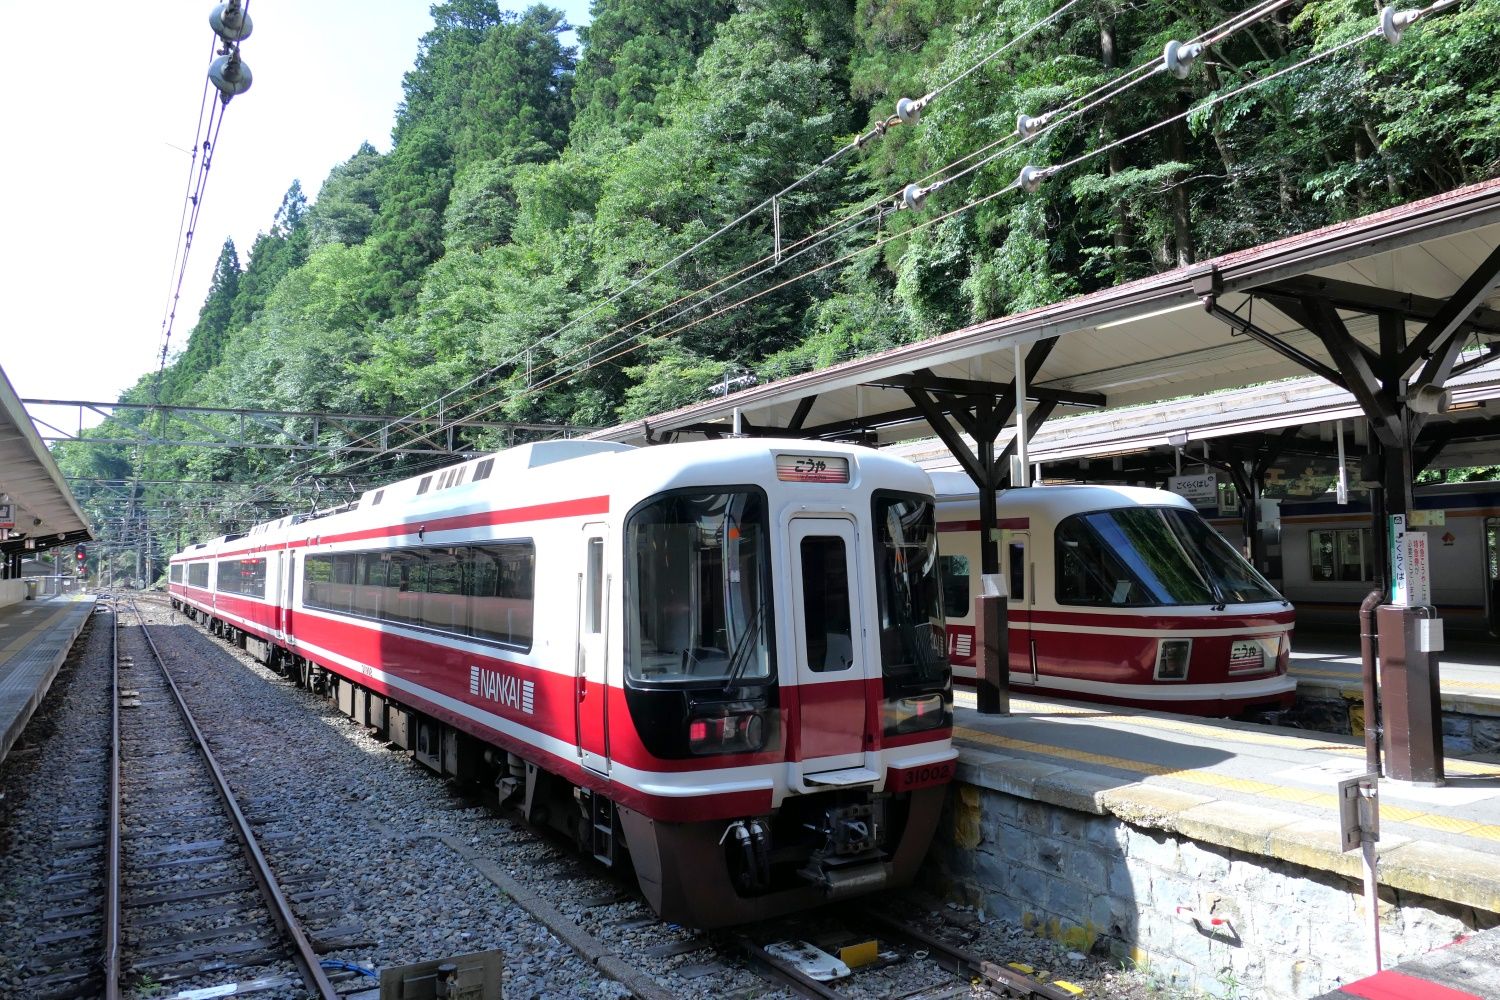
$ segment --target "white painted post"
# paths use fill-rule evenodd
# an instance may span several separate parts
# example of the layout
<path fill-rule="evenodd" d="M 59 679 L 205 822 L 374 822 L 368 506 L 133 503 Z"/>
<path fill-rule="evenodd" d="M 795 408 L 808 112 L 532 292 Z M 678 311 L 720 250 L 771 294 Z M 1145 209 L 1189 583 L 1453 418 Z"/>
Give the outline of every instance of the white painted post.
<path fill-rule="evenodd" d="M 1338 464 L 1338 476 L 1336 490 L 1336 501 L 1338 505 L 1348 505 L 1348 485 L 1345 452 L 1343 420 L 1338 420 L 1336 424 L 1337 454 Z"/>
<path fill-rule="evenodd" d="M 1013 481 L 1012 485 L 1016 487 L 1025 487 L 1029 485 L 1028 447 L 1026 421 L 1027 415 L 1027 391 L 1023 357 L 1020 345 L 1016 343 L 1013 347 L 1013 355 L 1015 368 L 1016 418 L 1016 455 L 1019 460 L 1020 472 L 1020 481 Z"/>

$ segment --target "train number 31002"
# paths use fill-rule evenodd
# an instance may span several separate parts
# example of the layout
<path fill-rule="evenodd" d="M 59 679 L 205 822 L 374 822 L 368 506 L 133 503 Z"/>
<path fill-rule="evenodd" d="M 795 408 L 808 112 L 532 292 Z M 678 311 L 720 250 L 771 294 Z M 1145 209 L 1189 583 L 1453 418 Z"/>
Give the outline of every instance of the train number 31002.
<path fill-rule="evenodd" d="M 954 765 L 952 761 L 904 769 L 898 783 L 899 790 L 907 790 L 951 781 L 953 777 Z"/>

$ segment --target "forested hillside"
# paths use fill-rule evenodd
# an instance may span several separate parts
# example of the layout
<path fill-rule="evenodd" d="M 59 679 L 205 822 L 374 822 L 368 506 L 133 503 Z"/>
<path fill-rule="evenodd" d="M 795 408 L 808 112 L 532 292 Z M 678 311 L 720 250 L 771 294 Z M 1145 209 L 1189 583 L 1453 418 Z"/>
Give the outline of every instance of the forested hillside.
<path fill-rule="evenodd" d="M 936 191 L 921 211 L 868 211 L 948 164 L 1010 135 L 1020 114 L 1036 116 L 1160 56 L 1168 40 L 1194 38 L 1244 8 L 1207 2 L 1076 0 L 1051 23 L 1031 31 L 1061 5 L 1023 0 L 597 0 L 577 49 L 563 45 L 564 17 L 546 6 L 508 14 L 490 0 L 441 2 L 405 84 L 389 154 L 365 144 L 322 180 L 314 199 L 296 180 L 249 251 L 226 244 L 195 328 L 160 382 L 149 374 L 125 398 L 231 407 L 406 414 L 494 368 L 492 376 L 444 402 L 448 414 L 599 425 L 703 398 L 730 378 L 771 378 L 938 333 L 1459 186 L 1500 172 L 1500 0 L 1470 0 L 1411 29 L 1398 46 L 1373 38 L 1058 173 L 1032 194 L 1013 190 L 919 230 L 918 226 L 1013 183 L 1022 165 L 1063 163 L 1355 37 L 1375 25 L 1374 7 L 1350 0 L 1279 3 L 1270 16 L 1216 45 L 1184 80 L 1164 71 Z M 256 482 L 261 500 L 285 494 L 289 457 L 274 451 L 62 447 L 59 459 L 69 475 Z M 917 124 L 893 125 L 777 201 L 784 260 L 709 302 L 680 299 L 773 253 L 774 214 L 767 206 L 681 261 L 650 274 L 891 116 L 898 98 L 928 94 L 1013 39 L 1013 47 L 939 94 Z M 264 516 L 227 493 L 184 512 L 200 536 Z M 389 456 L 353 467 L 362 476 L 402 468 Z M 843 217 L 851 221 L 827 240 L 801 242 Z M 350 469 L 350 460 L 326 459 L 295 471 Z"/>

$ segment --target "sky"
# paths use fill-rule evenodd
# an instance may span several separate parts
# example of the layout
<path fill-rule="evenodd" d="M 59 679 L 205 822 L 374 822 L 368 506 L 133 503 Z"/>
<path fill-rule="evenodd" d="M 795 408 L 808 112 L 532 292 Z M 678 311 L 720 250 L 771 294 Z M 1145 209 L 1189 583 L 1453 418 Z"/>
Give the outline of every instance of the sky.
<path fill-rule="evenodd" d="M 213 42 L 207 0 L 159 0 L 125 5 L 88 0 L 63 7 L 33 0 L 0 0 L 0 125 L 6 138 L 0 157 L 0 365 L 21 398 L 114 400 L 157 362 L 205 78 Z M 243 261 L 258 232 L 266 230 L 293 178 L 311 198 L 329 172 L 367 141 L 387 152 L 403 75 L 413 64 L 420 37 L 432 26 L 428 0 L 248 0 L 254 33 L 242 43 L 241 56 L 253 73 L 252 88 L 230 102 L 214 154 L 170 344 L 173 353 L 186 345 L 225 237 L 232 237 Z M 587 23 L 588 0 L 551 0 L 576 24 Z M 77 419 L 33 409 L 42 419 Z"/>

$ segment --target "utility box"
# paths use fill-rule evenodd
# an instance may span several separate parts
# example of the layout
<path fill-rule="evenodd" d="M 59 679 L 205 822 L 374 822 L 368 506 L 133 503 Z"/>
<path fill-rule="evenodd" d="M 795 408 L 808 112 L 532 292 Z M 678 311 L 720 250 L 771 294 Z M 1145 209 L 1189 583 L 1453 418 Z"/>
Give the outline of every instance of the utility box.
<path fill-rule="evenodd" d="M 503 965 L 500 951 L 496 950 L 459 956 L 401 967 L 381 969 L 379 1000 L 502 1000 Z"/>
<path fill-rule="evenodd" d="M 1381 704 L 1387 777 L 1427 785 L 1444 784 L 1438 653 L 1442 646 L 1441 620 L 1434 618 L 1433 608 L 1383 605 L 1376 609 L 1380 671 Z"/>

